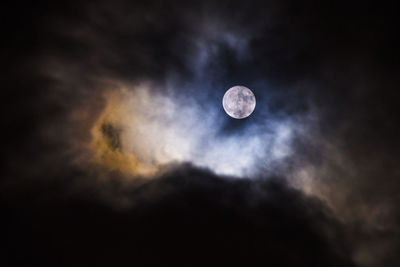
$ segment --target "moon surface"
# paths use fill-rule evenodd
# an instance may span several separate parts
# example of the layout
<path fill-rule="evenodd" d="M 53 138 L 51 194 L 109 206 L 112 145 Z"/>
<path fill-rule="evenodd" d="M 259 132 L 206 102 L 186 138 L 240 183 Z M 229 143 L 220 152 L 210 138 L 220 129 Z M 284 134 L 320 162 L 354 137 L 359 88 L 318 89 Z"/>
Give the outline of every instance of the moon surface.
<path fill-rule="evenodd" d="M 256 100 L 255 96 L 252 91 L 248 88 L 244 86 L 235 86 L 227 90 L 225 94 L 222 101 L 223 107 L 226 113 L 233 118 L 238 119 L 242 119 L 247 117 L 254 111 L 256 104 Z"/>

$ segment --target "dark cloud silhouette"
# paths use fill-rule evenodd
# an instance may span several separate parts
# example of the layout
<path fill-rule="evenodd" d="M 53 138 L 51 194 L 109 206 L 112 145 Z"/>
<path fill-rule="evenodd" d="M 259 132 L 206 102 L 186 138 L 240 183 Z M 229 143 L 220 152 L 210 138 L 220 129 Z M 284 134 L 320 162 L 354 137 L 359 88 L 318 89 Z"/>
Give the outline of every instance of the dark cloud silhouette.
<path fill-rule="evenodd" d="M 64 190 L 71 185 L 57 182 L 40 185 L 36 184 L 18 195 L 14 195 L 3 215 L 6 223 L 5 233 L 7 237 L 4 241 L 7 245 L 6 258 L 12 266 L 20 265 L 61 266 L 80 266 L 95 265 L 99 266 L 140 265 L 231 265 L 278 264 L 282 266 L 351 266 L 350 253 L 341 224 L 333 218 L 328 209 L 317 199 L 306 197 L 300 192 L 290 188 L 280 179 L 275 178 L 255 181 L 220 178 L 207 171 L 193 168 L 188 165 L 166 173 L 163 177 L 132 186 L 127 195 L 135 202 L 132 206 L 121 209 L 116 209 L 109 205 L 96 200 L 91 192 L 84 190 L 77 196 L 66 195 Z M 16 198 L 18 203 L 10 206 Z M 51 187 L 52 195 L 47 194 Z"/>

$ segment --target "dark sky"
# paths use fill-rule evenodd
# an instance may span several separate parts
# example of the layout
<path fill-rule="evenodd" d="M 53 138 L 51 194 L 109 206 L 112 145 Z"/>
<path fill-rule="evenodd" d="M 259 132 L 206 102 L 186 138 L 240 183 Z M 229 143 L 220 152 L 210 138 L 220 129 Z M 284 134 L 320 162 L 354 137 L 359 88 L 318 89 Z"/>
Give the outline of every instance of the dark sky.
<path fill-rule="evenodd" d="M 397 7 L 365 1 L 202 1 L 196 4 L 185 1 L 117 1 L 16 2 L 2 12 L 2 111 L 3 138 L 0 195 L 2 249 L 1 266 L 177 266 L 330 266 L 393 267 L 400 265 L 400 172 L 397 161 L 400 157 L 399 97 L 398 88 L 400 64 Z M 253 90 L 258 102 L 254 113 L 246 119 L 236 120 L 226 116 L 221 104 L 223 93 L 233 85 L 244 85 Z"/>

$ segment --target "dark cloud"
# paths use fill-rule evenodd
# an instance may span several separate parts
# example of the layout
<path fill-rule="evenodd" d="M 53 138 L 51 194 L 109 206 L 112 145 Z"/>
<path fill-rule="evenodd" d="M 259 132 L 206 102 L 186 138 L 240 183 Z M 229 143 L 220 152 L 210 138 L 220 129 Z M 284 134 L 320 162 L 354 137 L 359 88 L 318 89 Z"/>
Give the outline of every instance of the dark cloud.
<path fill-rule="evenodd" d="M 103 135 L 106 139 L 109 146 L 113 149 L 119 149 L 121 148 L 120 133 L 121 130 L 120 130 L 116 128 L 111 124 L 109 124 L 105 123 L 101 125 L 101 131 Z"/>
<path fill-rule="evenodd" d="M 278 264 L 282 266 L 351 266 L 350 253 L 341 224 L 333 218 L 328 209 L 319 200 L 306 197 L 298 191 L 291 189 L 280 179 L 276 178 L 256 181 L 223 179 L 205 171 L 186 166 L 169 172 L 158 179 L 146 182 L 139 186 L 134 186 L 126 193 L 135 202 L 131 207 L 116 209 L 107 204 L 97 201 L 91 192 L 84 190 L 74 197 L 64 193 L 69 184 L 55 183 L 36 184 L 26 191 L 13 196 L 3 212 L 6 227 L 2 229 L 6 237 L 3 241 L 7 245 L 6 258 L 12 266 L 18 265 L 63 266 L 81 266 L 94 265 L 101 266 L 134 264 L 145 265 L 231 265 Z M 53 194 L 48 194 L 50 187 Z"/>

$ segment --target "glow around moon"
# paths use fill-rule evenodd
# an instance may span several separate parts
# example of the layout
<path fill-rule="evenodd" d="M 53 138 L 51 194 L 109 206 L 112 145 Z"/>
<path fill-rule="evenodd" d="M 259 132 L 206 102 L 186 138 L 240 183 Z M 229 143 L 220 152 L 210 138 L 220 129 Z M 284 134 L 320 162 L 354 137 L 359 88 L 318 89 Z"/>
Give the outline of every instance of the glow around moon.
<path fill-rule="evenodd" d="M 118 171 L 130 177 L 154 177 L 169 166 L 182 162 L 190 162 L 194 166 L 211 170 L 217 174 L 235 177 L 247 177 L 252 175 L 254 170 L 266 166 L 272 168 L 292 154 L 291 143 L 294 129 L 299 126 L 289 120 L 275 120 L 272 116 L 268 118 L 259 125 L 247 126 L 247 131 L 245 135 L 230 135 L 220 139 L 218 133 L 224 130 L 224 121 L 213 103 L 207 102 L 202 105 L 197 104 L 197 99 L 178 98 L 174 95 L 166 95 L 162 93 L 154 94 L 151 83 L 133 86 L 117 83 L 114 88 L 109 90 L 104 96 L 105 105 L 103 110 L 91 128 L 92 139 L 90 148 L 93 153 L 93 162 L 113 171 Z M 205 105 L 210 112 L 204 112 Z"/>
<path fill-rule="evenodd" d="M 248 117 L 254 110 L 256 105 L 256 101 L 255 96 L 252 91 L 248 88 L 243 86 L 234 86 L 227 91 L 224 95 L 222 103 L 225 111 L 228 115 L 236 119 L 242 119 Z"/>

